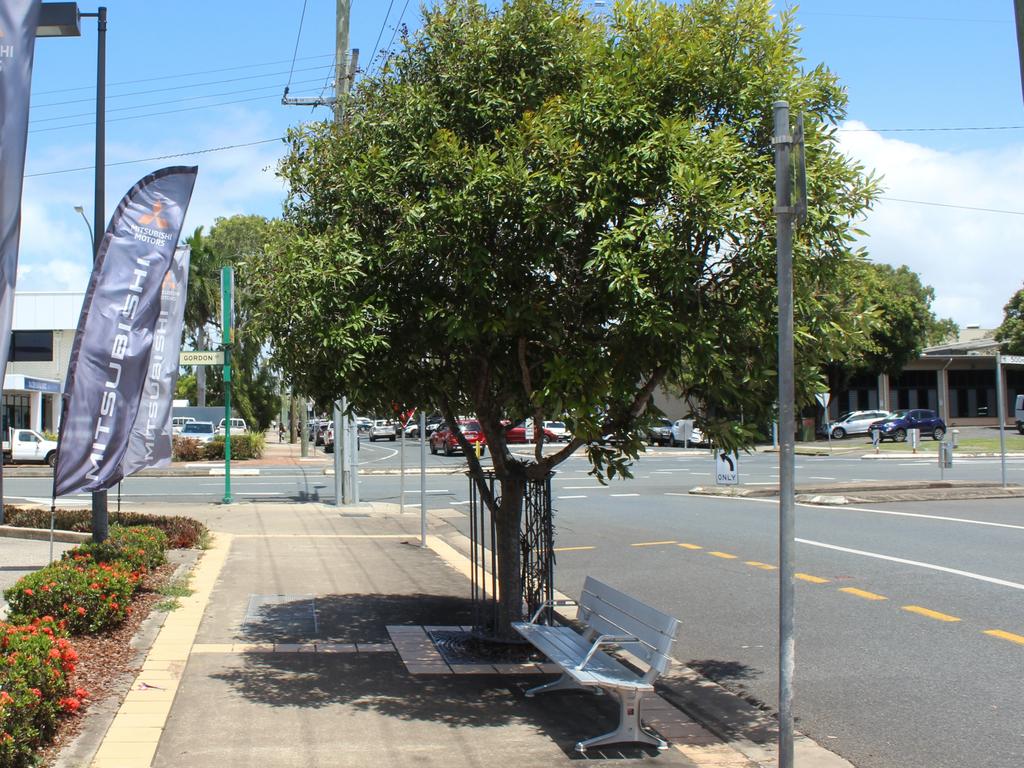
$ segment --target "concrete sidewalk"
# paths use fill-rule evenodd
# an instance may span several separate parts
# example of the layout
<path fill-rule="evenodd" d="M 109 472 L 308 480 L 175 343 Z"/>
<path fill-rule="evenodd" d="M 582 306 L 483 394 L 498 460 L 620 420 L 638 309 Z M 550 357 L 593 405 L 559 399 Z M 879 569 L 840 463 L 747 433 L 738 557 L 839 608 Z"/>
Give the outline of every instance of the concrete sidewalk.
<path fill-rule="evenodd" d="M 440 517 L 431 521 L 430 548 L 419 547 L 419 514 L 399 515 L 391 504 L 339 509 L 322 505 L 249 504 L 198 509 L 165 504 L 164 512 L 204 518 L 217 527 L 215 546 L 202 555 L 192 582 L 195 593 L 169 615 L 109 729 L 91 735 L 94 750 L 71 749 L 76 764 L 99 768 L 275 766 L 444 766 L 448 768 L 510 764 L 523 768 L 568 764 L 579 759 L 613 759 L 617 765 L 703 766 L 707 768 L 751 768 L 757 764 L 716 737 L 659 695 L 642 704 L 643 718 L 673 743 L 665 753 L 635 744 L 590 751 L 583 757 L 574 751 L 575 742 L 613 729 L 618 709 L 611 697 L 565 692 L 527 700 L 523 691 L 550 678 L 540 669 L 467 669 L 410 654 L 406 637 L 421 636 L 423 626 L 460 626 L 472 622 L 468 580 L 457 549 L 442 539 L 451 531 Z M 827 758 L 813 765 L 845 765 Z"/>

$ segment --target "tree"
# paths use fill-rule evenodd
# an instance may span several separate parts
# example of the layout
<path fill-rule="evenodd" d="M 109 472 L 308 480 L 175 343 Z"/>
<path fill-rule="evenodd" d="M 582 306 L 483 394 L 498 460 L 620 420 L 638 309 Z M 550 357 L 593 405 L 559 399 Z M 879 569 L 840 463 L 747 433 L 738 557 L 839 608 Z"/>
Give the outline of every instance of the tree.
<path fill-rule="evenodd" d="M 1002 354 L 1024 355 L 1024 288 L 1020 288 L 1011 298 L 1004 308 L 1004 319 L 996 332 L 995 339 L 1000 342 Z"/>
<path fill-rule="evenodd" d="M 501 494 L 490 494 L 480 464 L 460 433 L 472 476 L 496 523 L 501 635 L 522 612 L 518 540 L 525 480 L 542 478 L 582 446 L 600 480 L 626 474 L 639 449 L 651 394 L 666 381 L 706 404 L 705 425 L 722 445 L 743 446 L 754 432 L 734 419 L 742 411 L 748 423 L 769 419 L 776 398 L 775 243 L 771 102 L 784 97 L 805 118 L 811 215 L 795 247 L 799 375 L 802 400 L 811 397 L 822 362 L 866 343 L 866 320 L 857 297 L 835 287 L 862 257 L 851 251 L 851 221 L 862 214 L 876 192 L 874 182 L 836 148 L 834 125 L 843 115 L 845 96 L 835 77 L 823 67 L 801 72 L 792 13 L 772 18 L 769 0 L 694 0 L 683 7 L 657 2 L 620 2 L 605 24 L 567 0 L 508 0 L 497 12 L 474 0 L 450 0 L 425 11 L 425 25 L 375 77 L 364 80 L 349 103 L 345 125 L 313 123 L 290 133 L 291 151 L 279 170 L 291 188 L 286 219 L 275 244 L 246 261 L 257 322 L 272 344 L 275 358 L 306 392 L 321 398 L 345 394 L 364 413 L 412 405 L 440 409 L 448 421 L 472 412 L 481 422 Z M 509 424 L 564 417 L 576 437 L 563 449 L 524 460 L 509 453 L 504 433 Z"/>
<path fill-rule="evenodd" d="M 234 376 L 232 383 L 233 406 L 252 427 L 261 430 L 269 427 L 278 414 L 280 385 L 277 377 L 270 368 L 264 350 L 264 341 L 248 323 L 252 307 L 244 271 L 237 269 L 246 257 L 263 249 L 270 239 L 274 223 L 260 216 L 239 216 L 217 219 L 207 235 L 200 226 L 186 241 L 192 248 L 188 294 L 185 311 L 185 326 L 197 348 L 206 348 L 210 340 L 210 330 L 214 329 L 217 342 L 221 337 L 221 267 L 236 266 L 235 306 L 236 325 L 232 360 Z M 223 376 L 220 368 L 199 366 L 196 370 L 197 401 L 204 406 L 206 396 L 223 401 Z"/>

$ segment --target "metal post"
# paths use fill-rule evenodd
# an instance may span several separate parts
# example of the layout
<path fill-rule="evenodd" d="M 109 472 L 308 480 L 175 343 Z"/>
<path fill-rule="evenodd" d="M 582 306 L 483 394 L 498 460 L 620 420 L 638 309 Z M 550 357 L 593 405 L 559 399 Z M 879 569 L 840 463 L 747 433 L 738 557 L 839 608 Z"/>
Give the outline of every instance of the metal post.
<path fill-rule="evenodd" d="M 233 338 L 233 268 L 228 266 L 221 268 L 222 313 L 222 341 L 224 353 L 223 375 L 224 383 L 225 405 L 225 489 L 223 503 L 228 504 L 232 503 L 230 470 L 231 450 L 231 357 Z"/>
<path fill-rule="evenodd" d="M 400 461 L 400 492 L 399 496 L 400 508 L 400 513 L 404 513 L 405 471 L 405 425 L 404 421 L 401 417 L 399 420 L 399 427 L 401 434 L 399 444 L 401 456 Z"/>
<path fill-rule="evenodd" d="M 783 101 L 773 103 L 774 129 L 777 243 L 779 397 L 780 423 L 781 427 L 779 461 L 780 489 L 779 518 L 779 693 L 778 707 L 779 727 L 779 768 L 792 768 L 794 727 L 792 708 L 795 646 L 794 629 L 794 561 L 795 418 L 793 283 L 792 251 L 793 213 L 791 205 L 790 153 L 791 143 L 788 102 Z"/>
<path fill-rule="evenodd" d="M 996 359 L 997 410 L 997 415 L 999 422 L 1000 450 L 1001 460 L 1001 483 L 1004 489 L 1007 485 L 1006 442 L 1005 429 L 1005 388 L 1003 378 L 1002 355 L 997 352 Z"/>
<path fill-rule="evenodd" d="M 344 481 L 345 418 L 338 401 L 333 403 L 333 424 L 334 436 L 333 455 L 335 498 L 335 506 L 341 506 L 346 500 Z"/>
<path fill-rule="evenodd" d="M 349 472 L 347 485 L 350 502 L 354 504 L 359 504 L 360 500 L 358 456 L 359 439 L 355 419 L 349 419 L 347 423 L 350 442 L 349 445 Z"/>
<path fill-rule="evenodd" d="M 426 547 L 427 523 L 426 484 L 426 444 L 425 421 L 425 411 L 421 408 L 418 421 L 420 442 L 420 487 L 421 547 Z"/>
<path fill-rule="evenodd" d="M 105 219 L 105 58 L 107 22 L 107 7 L 100 7 L 95 15 L 98 22 L 96 113 L 94 189 L 94 223 L 93 230 L 94 262 L 97 257 L 106 228 Z M 92 493 L 92 540 L 97 543 L 106 540 L 109 534 L 107 491 L 103 490 Z"/>

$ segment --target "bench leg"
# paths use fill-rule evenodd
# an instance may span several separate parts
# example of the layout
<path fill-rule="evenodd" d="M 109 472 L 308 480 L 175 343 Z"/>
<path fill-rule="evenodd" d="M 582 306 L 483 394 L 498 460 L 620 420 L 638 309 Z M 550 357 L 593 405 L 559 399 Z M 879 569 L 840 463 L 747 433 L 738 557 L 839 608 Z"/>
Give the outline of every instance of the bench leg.
<path fill-rule="evenodd" d="M 610 733 L 576 743 L 576 750 L 583 753 L 589 748 L 608 744 L 623 743 L 642 743 L 656 746 L 660 750 L 667 749 L 668 745 L 665 741 L 647 732 L 641 727 L 640 718 L 640 702 L 642 695 L 639 691 L 614 691 L 620 702 L 620 715 L 618 727 Z"/>
<path fill-rule="evenodd" d="M 532 697 L 539 693 L 561 690 L 580 690 L 587 689 L 587 686 L 582 686 L 577 683 L 567 674 L 562 674 L 557 680 L 529 689 L 525 693 L 525 697 Z"/>

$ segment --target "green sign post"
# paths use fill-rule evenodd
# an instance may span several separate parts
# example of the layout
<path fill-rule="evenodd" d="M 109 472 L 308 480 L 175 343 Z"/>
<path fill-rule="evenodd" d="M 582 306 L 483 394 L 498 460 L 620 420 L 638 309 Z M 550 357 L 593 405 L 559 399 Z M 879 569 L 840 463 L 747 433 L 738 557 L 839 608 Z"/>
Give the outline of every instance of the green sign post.
<path fill-rule="evenodd" d="M 225 400 L 225 491 L 223 503 L 228 504 L 232 503 L 230 474 L 231 446 L 231 357 L 234 331 L 233 322 L 233 290 L 234 276 L 232 267 L 226 266 L 221 269 L 222 327 L 222 341 L 224 354 L 223 367 L 223 373 Z"/>

